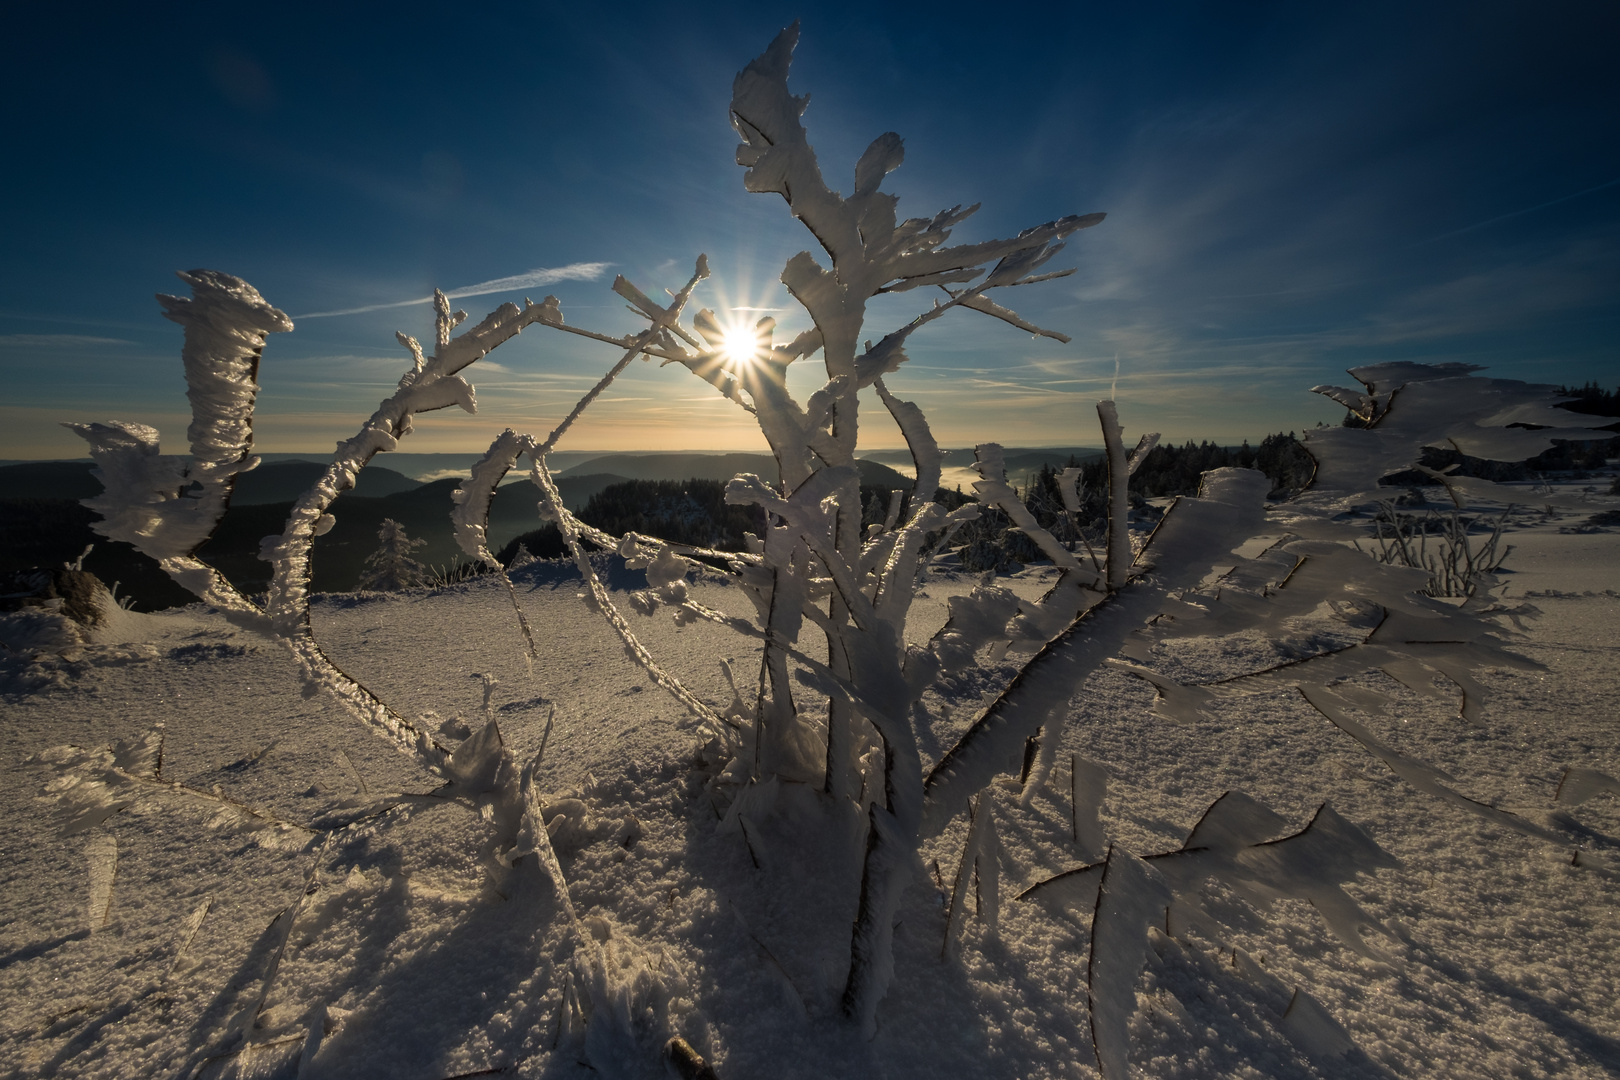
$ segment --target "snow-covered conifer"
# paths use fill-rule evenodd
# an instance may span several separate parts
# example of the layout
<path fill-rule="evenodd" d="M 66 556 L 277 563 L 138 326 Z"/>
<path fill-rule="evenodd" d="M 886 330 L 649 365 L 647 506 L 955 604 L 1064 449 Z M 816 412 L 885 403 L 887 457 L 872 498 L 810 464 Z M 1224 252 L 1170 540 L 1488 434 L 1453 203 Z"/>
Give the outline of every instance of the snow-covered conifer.
<path fill-rule="evenodd" d="M 412 557 L 412 552 L 426 545 L 426 541 L 409 537 L 403 525 L 392 519 L 385 518 L 378 529 L 379 548 L 366 558 L 364 572 L 358 585 L 359 589 L 379 591 L 397 591 L 423 585 L 429 580 L 430 572 L 427 566 Z"/>

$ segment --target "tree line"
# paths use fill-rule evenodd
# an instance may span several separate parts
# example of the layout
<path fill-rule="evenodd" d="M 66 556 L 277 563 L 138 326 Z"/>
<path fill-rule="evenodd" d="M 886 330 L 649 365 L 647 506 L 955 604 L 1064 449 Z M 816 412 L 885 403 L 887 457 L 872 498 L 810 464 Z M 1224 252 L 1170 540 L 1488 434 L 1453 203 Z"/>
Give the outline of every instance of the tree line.
<path fill-rule="evenodd" d="M 725 504 L 725 481 L 692 479 L 684 481 L 631 480 L 609 486 L 591 497 L 577 516 L 587 524 L 617 536 L 631 531 L 683 544 L 735 551 L 746 550 L 746 534 L 760 535 L 764 525 L 759 509 Z M 1274 498 L 1297 492 L 1309 481 L 1314 465 L 1293 432 L 1269 435 L 1257 446 L 1222 447 L 1208 441 L 1156 446 L 1132 475 L 1130 489 L 1135 514 L 1146 524 L 1158 516 L 1148 499 L 1196 493 L 1200 476 L 1207 470 L 1229 466 L 1258 469 L 1271 479 Z M 1106 518 L 1107 486 L 1106 466 L 1101 458 L 1084 461 L 1071 457 L 1066 465 L 1080 469 L 1080 509 L 1072 521 L 1066 512 L 1058 484 L 1061 468 L 1048 465 L 1022 479 L 1011 478 L 1036 520 L 1061 540 L 1079 545 L 1098 538 Z M 1001 568 L 1038 559 L 1037 549 L 1000 510 L 992 507 L 941 543 L 960 547 L 963 568 L 976 571 Z M 567 551 L 556 525 L 550 524 L 512 539 L 497 555 L 508 566 L 524 551 L 537 558 L 562 558 Z M 862 529 L 885 522 L 892 498 L 889 489 L 862 485 Z M 935 499 L 949 510 L 976 499 L 960 489 L 938 489 Z"/>

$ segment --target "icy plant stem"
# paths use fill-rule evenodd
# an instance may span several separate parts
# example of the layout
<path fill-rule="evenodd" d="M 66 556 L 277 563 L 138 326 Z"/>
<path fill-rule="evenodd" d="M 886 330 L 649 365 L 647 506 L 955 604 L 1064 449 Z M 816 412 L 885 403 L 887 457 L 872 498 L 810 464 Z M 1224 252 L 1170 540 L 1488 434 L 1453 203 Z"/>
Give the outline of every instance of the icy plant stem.
<path fill-rule="evenodd" d="M 857 719 L 841 700 L 828 701 L 828 728 L 824 791 L 836 800 L 854 798 L 855 767 L 853 749 L 853 726 Z M 837 630 L 848 617 L 847 611 L 835 595 L 830 604 L 829 623 L 825 630 L 833 671 L 841 678 L 849 678 L 849 664 L 842 637 Z"/>
<path fill-rule="evenodd" d="M 614 290 L 631 300 L 653 323 L 650 327 L 638 335 L 622 357 L 597 384 L 579 400 L 569 414 L 552 432 L 543 444 L 533 450 L 532 455 L 543 457 L 549 453 L 577 419 L 634 359 L 670 330 L 680 331 L 679 317 L 697 284 L 710 275 L 706 256 L 699 255 L 693 275 L 667 308 L 654 304 L 643 296 L 621 276 L 615 279 Z"/>
<path fill-rule="evenodd" d="M 86 842 L 85 853 L 88 870 L 88 924 L 92 931 L 101 929 L 107 924 L 112 902 L 119 855 L 116 837 L 108 831 L 92 832 Z"/>
<path fill-rule="evenodd" d="M 312 682 L 327 689 L 363 720 L 378 728 L 431 772 L 441 775 L 449 752 L 327 659 L 313 636 L 309 611 L 310 557 L 314 538 L 330 528 L 329 508 L 342 492 L 351 489 L 360 470 L 379 452 L 393 450 L 411 427 L 411 415 L 457 404 L 470 413 L 476 409 L 472 386 L 455 374 L 535 322 L 559 321 L 553 299 L 539 305 L 504 304 L 476 327 L 452 339 L 451 332 L 465 317 L 465 312 L 451 312 L 444 294 L 435 292 L 437 350 L 427 358 L 413 339 L 399 337 L 415 357 L 415 366 L 401 378 L 397 392 L 383 402 L 356 435 L 342 444 L 321 479 L 295 503 L 282 535 L 266 540 L 264 555 L 275 567 L 267 608 L 276 632 L 294 648 Z"/>
<path fill-rule="evenodd" d="M 158 431 L 143 425 L 120 422 L 65 425 L 89 442 L 105 491 L 84 504 L 103 516 L 93 527 L 100 535 L 129 543 L 156 560 L 175 581 L 246 626 L 263 629 L 262 613 L 220 575 L 193 555 L 210 535 L 227 508 L 236 475 L 258 465 L 250 455 L 259 361 L 269 333 L 291 331 L 292 322 L 243 280 L 214 271 L 196 270 L 178 275 L 192 287 L 191 298 L 159 295 L 166 317 L 185 328 L 182 356 L 193 419 L 187 431 L 191 454 L 185 458 L 158 454 Z"/>
<path fill-rule="evenodd" d="M 908 836 L 890 812 L 874 802 L 869 811 L 869 828 L 861 894 L 852 946 L 852 964 L 842 999 L 843 1012 L 858 1023 L 868 1039 L 876 1032 L 876 1011 L 893 976 L 893 922 L 915 855 L 915 832 Z"/>
<path fill-rule="evenodd" d="M 1128 491 L 1128 466 L 1121 427 L 1114 401 L 1098 401 L 1097 409 L 1105 444 L 1109 483 L 1108 526 L 1106 557 L 1106 581 L 1110 591 L 1122 588 L 1127 583 L 1131 558 L 1128 519 L 1129 506 Z"/>
<path fill-rule="evenodd" d="M 723 738 L 726 730 L 725 721 L 710 707 L 684 686 L 681 682 L 658 665 L 637 638 L 622 615 L 613 604 L 581 544 L 575 517 L 567 510 L 542 457 L 534 456 L 531 476 L 545 498 L 550 516 L 557 522 L 564 540 L 591 593 L 593 601 L 623 643 L 631 659 L 641 665 L 655 682 L 666 690 L 712 731 Z"/>

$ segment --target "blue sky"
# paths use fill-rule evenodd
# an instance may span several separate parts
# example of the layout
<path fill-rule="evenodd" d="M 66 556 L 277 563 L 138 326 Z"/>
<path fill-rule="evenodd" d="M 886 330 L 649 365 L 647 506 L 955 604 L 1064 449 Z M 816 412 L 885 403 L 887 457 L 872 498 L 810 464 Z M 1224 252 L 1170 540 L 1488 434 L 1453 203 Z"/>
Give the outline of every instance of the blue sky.
<path fill-rule="evenodd" d="M 620 332 L 637 325 L 607 286 L 621 272 L 650 293 L 681 286 L 702 251 L 716 271 L 699 296 L 701 306 L 775 308 L 785 330 L 804 325 L 776 278 L 787 256 L 814 245 L 777 196 L 745 194 L 726 112 L 732 77 L 789 21 L 803 19 L 791 84 L 814 99 L 804 119 L 832 186 L 848 189 L 858 153 L 885 130 L 906 138 L 907 162 L 886 181 L 908 217 L 982 200 L 957 240 L 989 239 L 1069 213 L 1108 212 L 1059 257 L 1078 274 L 1007 298 L 1028 318 L 1073 336 L 1065 346 L 966 312 L 920 332 L 890 387 L 923 405 L 943 443 L 1094 444 L 1094 399 L 1115 393 L 1128 427 L 1230 441 L 1337 419 L 1342 410 L 1304 391 L 1358 363 L 1397 359 L 1474 361 L 1512 379 L 1620 383 L 1620 9 L 1612 3 L 1329 5 L 785 5 L 767 1 L 735 5 L 485 5 L 473 15 L 436 5 L 126 6 L 22 13 L 0 78 L 9 140 L 0 254 L 0 458 L 79 456 L 82 445 L 55 422 L 117 418 L 156 424 L 178 452 L 186 420 L 176 327 L 159 317 L 152 293 L 179 289 L 172 271 L 206 266 L 243 276 L 298 324 L 270 341 L 260 378 L 259 445 L 267 451 L 323 451 L 353 431 L 404 370 L 393 330 L 431 335 L 426 304 L 315 318 L 547 269 L 605 263 L 600 276 L 462 299 L 475 320 L 502 301 L 555 292 L 570 322 Z M 502 425 L 544 433 L 616 357 L 613 348 L 534 328 L 473 369 L 482 414 L 423 416 L 409 451 L 478 451 Z M 681 369 L 638 365 L 571 435 L 569 449 L 763 448 L 741 413 Z M 873 339 L 911 315 L 915 294 L 873 310 Z M 862 442 L 897 446 L 895 433 L 868 424 Z"/>

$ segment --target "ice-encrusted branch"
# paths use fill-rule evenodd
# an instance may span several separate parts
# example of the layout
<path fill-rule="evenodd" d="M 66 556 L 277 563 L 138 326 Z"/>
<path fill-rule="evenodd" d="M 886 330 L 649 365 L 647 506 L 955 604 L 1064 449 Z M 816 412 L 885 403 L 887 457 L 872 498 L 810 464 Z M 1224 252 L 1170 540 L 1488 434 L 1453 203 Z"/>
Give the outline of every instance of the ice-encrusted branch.
<path fill-rule="evenodd" d="M 160 454 L 156 429 L 133 423 L 64 424 L 89 442 L 104 492 L 83 502 L 102 517 L 91 526 L 101 536 L 130 543 L 160 563 L 175 581 L 205 600 L 242 618 L 253 619 L 259 614 L 222 576 L 193 556 L 225 513 L 236 475 L 259 464 L 251 455 L 253 414 L 260 358 L 269 333 L 292 331 L 293 323 L 245 281 L 216 271 L 196 270 L 177 275 L 193 289 L 191 298 L 158 295 L 166 317 L 184 327 L 182 358 L 193 419 L 188 429 L 190 457 Z"/>
<path fill-rule="evenodd" d="M 964 807 L 972 794 L 989 784 L 997 773 L 1018 768 L 1026 741 L 1044 726 L 1056 727 L 1059 716 L 1083 681 L 1116 653 L 1130 635 L 1156 615 L 1171 593 L 1197 584 L 1220 557 L 1263 529 L 1264 498 L 1270 482 L 1255 470 L 1223 469 L 1206 473 L 1199 497 L 1178 499 L 1142 553 L 1155 567 L 1143 580 L 1088 609 L 1032 659 L 928 774 L 922 835 L 935 835 Z"/>
<path fill-rule="evenodd" d="M 1129 1075 L 1130 1021 L 1138 1005 L 1134 989 L 1146 959 L 1150 926 L 1180 934 L 1188 914 L 1195 914 L 1201 924 L 1215 921 L 1195 904 L 1196 891 L 1209 879 L 1218 881 L 1261 911 L 1282 897 L 1306 899 L 1345 946 L 1371 959 L 1388 959 L 1364 940 L 1363 926 L 1389 933 L 1344 891 L 1341 883 L 1398 863 L 1367 834 L 1323 803 L 1303 830 L 1281 837 L 1287 825 L 1277 813 L 1239 791 L 1228 791 L 1211 805 L 1178 850 L 1140 858 L 1114 844 L 1104 862 L 1083 866 L 1037 883 L 1016 899 L 1036 902 L 1052 911 L 1090 912 L 1092 919 L 1088 974 L 1091 1005 L 1090 1028 L 1101 1075 L 1122 1080 Z"/>
<path fill-rule="evenodd" d="M 1080 565 L 1073 555 L 1039 524 L 1017 493 L 1006 481 L 1003 449 L 999 444 L 987 443 L 975 447 L 976 464 L 982 478 L 972 484 L 982 503 L 996 506 L 1006 514 L 1015 526 L 1035 543 L 1045 557 L 1062 570 L 1081 571 Z"/>
<path fill-rule="evenodd" d="M 468 556 L 494 569 L 504 582 L 532 658 L 536 656 L 534 637 L 508 576 L 487 546 L 488 516 L 499 483 L 524 452 L 542 460 L 590 404 L 615 380 L 643 348 L 667 337 L 671 328 L 678 328 L 678 318 L 697 283 L 708 276 L 707 257 L 699 256 L 693 277 L 667 308 L 652 303 L 622 276 L 615 278 L 614 290 L 632 299 L 653 325 L 631 340 L 624 356 L 586 393 L 544 442 L 537 446 L 532 438 L 507 428 L 496 440 L 453 495 L 452 521 L 455 541 Z M 546 322 L 561 327 L 560 312 Z M 441 338 L 447 338 L 447 332 L 441 328 Z M 407 340 L 407 348 L 415 345 Z"/>
<path fill-rule="evenodd" d="M 534 440 L 508 427 L 493 441 L 483 457 L 472 468 L 468 476 L 452 494 L 451 518 L 454 538 L 458 546 L 467 556 L 493 568 L 500 565 L 488 547 L 488 520 L 494 497 L 502 480 L 516 464 L 520 456 L 532 447 Z"/>
<path fill-rule="evenodd" d="M 509 428 L 502 432 L 452 495 L 453 506 L 451 514 L 454 539 L 465 554 L 494 571 L 503 583 L 525 641 L 529 664 L 538 658 L 538 650 L 528 618 L 517 598 L 516 591 L 506 569 L 488 548 L 488 520 L 494 497 L 502 479 L 513 467 L 522 454 L 532 448 L 532 439 Z"/>
<path fill-rule="evenodd" d="M 1108 471 L 1108 503 L 1105 571 L 1109 590 L 1118 590 L 1127 583 L 1131 559 L 1131 548 L 1129 536 L 1129 504 L 1128 487 L 1129 469 L 1123 442 L 1123 435 L 1115 403 L 1109 399 L 1097 402 L 1097 411 L 1103 433 Z"/>
<path fill-rule="evenodd" d="M 913 460 L 915 476 L 912 499 L 914 509 L 933 500 L 939 487 L 942 471 L 942 459 L 938 445 L 920 408 L 914 403 L 899 399 L 890 392 L 881 378 L 876 378 L 873 383 L 880 398 L 901 431 Z"/>
<path fill-rule="evenodd" d="M 266 608 L 278 632 L 289 637 L 307 633 L 311 545 L 315 537 L 330 528 L 328 510 L 339 495 L 353 487 L 360 470 L 379 452 L 392 451 L 410 430 L 413 415 L 455 405 L 470 413 L 477 411 L 474 389 L 456 374 L 531 324 L 560 322 L 557 301 L 549 296 L 542 304 L 503 304 L 473 328 L 453 337 L 450 331 L 466 317 L 464 312 L 451 312 L 443 292 L 435 292 L 438 347 L 432 356 L 425 356 L 412 338 L 400 337 L 415 359 L 414 367 L 403 376 L 395 393 L 382 402 L 356 435 L 339 444 L 333 460 L 316 483 L 294 505 L 282 535 L 266 539 L 260 554 L 275 568 Z"/>
<path fill-rule="evenodd" d="M 541 457 L 548 454 L 590 404 L 608 387 L 636 356 L 648 351 L 659 341 L 674 346 L 672 332 L 695 344 L 691 336 L 680 328 L 679 319 L 696 285 L 710 275 L 706 256 L 699 254 L 693 275 L 668 306 L 661 306 L 650 300 L 621 275 L 616 277 L 613 290 L 626 298 L 650 321 L 650 326 L 627 342 L 625 355 L 580 401 L 534 452 Z M 554 325 L 561 326 L 560 318 Z"/>
<path fill-rule="evenodd" d="M 714 734 L 723 739 L 727 736 L 728 726 L 723 718 L 657 663 L 641 643 L 611 600 L 582 546 L 575 518 L 568 512 L 545 464 L 543 456 L 535 455 L 532 459 L 531 478 L 542 493 L 550 516 L 558 525 L 563 538 L 590 591 L 593 602 L 621 640 L 631 660 L 645 669 L 650 678 L 667 691 Z"/>
<path fill-rule="evenodd" d="M 466 312 L 451 312 L 443 293 L 435 293 L 436 350 L 429 358 L 413 338 L 397 335 L 413 359 L 395 394 L 383 402 L 357 435 L 343 443 L 321 478 L 294 505 L 283 532 L 261 543 L 261 556 L 274 565 L 266 606 L 261 609 L 193 555 L 224 514 L 234 474 L 254 461 L 248 457 L 258 361 L 267 333 L 291 329 L 291 322 L 242 280 L 210 270 L 181 275 L 193 288 L 192 299 L 161 297 L 169 317 L 187 328 L 184 355 L 193 418 L 189 433 L 193 453 L 189 459 L 159 455 L 156 430 L 129 423 L 69 425 L 90 441 L 107 491 L 86 503 L 103 514 L 104 535 L 128 541 L 153 558 L 179 583 L 241 623 L 279 638 L 295 653 L 311 683 L 325 687 L 358 717 L 378 728 L 431 771 L 441 771 L 448 752 L 329 660 L 309 630 L 309 563 L 312 541 L 332 527 L 331 504 L 378 451 L 393 449 L 410 428 L 412 415 L 454 404 L 473 412 L 474 389 L 456 373 L 534 322 L 560 322 L 554 297 L 539 305 L 504 304 L 474 328 L 452 336 Z"/>
<path fill-rule="evenodd" d="M 904 543 L 890 533 L 866 551 L 859 531 L 859 484 L 850 468 L 857 436 L 858 391 L 904 363 L 907 337 L 955 306 L 978 310 L 1039 334 L 1039 329 L 983 297 L 988 289 L 1023 283 L 1062 247 L 1061 239 L 1101 220 L 1102 215 L 1066 218 L 1026 231 L 1014 239 L 945 247 L 951 228 L 974 211 L 954 208 L 929 219 L 896 220 L 896 197 L 879 190 L 883 178 L 904 160 L 900 137 L 890 132 L 873 141 L 856 164 L 854 193 L 847 198 L 828 188 L 800 119 L 809 99 L 791 95 L 786 80 L 799 29 L 795 23 L 737 77 L 733 87 L 732 123 L 743 139 L 737 155 L 748 191 L 780 193 L 832 261 L 829 271 L 806 251 L 789 260 L 781 279 L 817 327 L 829 381 L 823 422 L 831 443 L 806 447 L 830 467 L 808 477 L 789 473 L 805 450 L 780 454 L 786 499 L 753 498 L 774 515 L 790 510 L 788 519 L 830 575 L 835 589 L 825 628 L 834 670 L 870 690 L 858 667 L 873 664 L 874 611 L 856 576 L 888 550 L 885 569 L 892 592 L 879 620 L 892 638 L 883 670 L 900 676 L 906 661 L 893 627 L 907 606 L 915 575 L 901 574 L 912 565 L 919 528 Z M 902 867 L 915 857 L 916 812 L 891 784 L 891 810 L 874 805 L 849 979 L 844 996 L 845 1011 L 869 1030 L 890 975 L 889 938 Z M 882 293 L 902 292 L 925 285 L 945 287 L 950 298 L 858 353 L 867 300 Z M 882 387 L 878 392 L 904 431 L 918 467 L 913 521 L 921 524 L 919 501 L 933 497 L 935 455 L 918 431 L 921 422 Z M 826 785 L 830 793 L 841 793 L 848 720 L 834 701 L 829 721 Z M 890 767 L 899 759 L 913 769 L 914 732 L 881 730 Z M 830 538 L 820 503 L 835 496 Z M 801 487 L 815 488 L 813 500 L 798 500 Z M 840 483 L 831 483 L 826 473 L 848 470 Z M 897 690 L 920 688 L 896 677 Z"/>
<path fill-rule="evenodd" d="M 780 193 L 834 263 L 831 276 L 820 270 L 803 254 L 790 263 L 783 280 L 810 311 L 831 349 L 853 348 L 854 338 L 839 309 L 852 313 L 878 292 L 972 280 L 984 274 L 983 265 L 995 261 L 984 285 L 992 287 L 1019 283 L 1060 249 L 1059 239 L 1102 220 L 1102 214 L 1066 218 L 1026 231 L 1016 238 L 946 248 L 951 228 L 978 208 L 953 208 L 928 219 L 895 220 L 896 197 L 878 190 L 884 177 L 904 161 L 903 141 L 893 132 L 882 135 L 869 146 L 856 165 L 854 192 L 847 198 L 828 188 L 800 118 L 810 99 L 791 95 L 786 82 L 799 31 L 796 23 L 786 29 L 735 79 L 731 107 L 733 125 L 743 139 L 736 158 L 747 170 L 744 181 L 748 191 Z M 834 373 L 845 358 L 829 355 L 829 371 Z"/>
<path fill-rule="evenodd" d="M 1551 448 L 1554 439 L 1583 441 L 1611 439 L 1614 433 L 1587 427 L 1590 418 L 1556 406 L 1565 399 L 1551 386 L 1475 376 L 1478 365 L 1455 363 L 1428 365 L 1409 362 L 1390 362 L 1351 369 L 1350 374 L 1365 386 L 1366 394 L 1331 386 L 1313 388 L 1349 408 L 1359 426 L 1316 429 L 1306 434 L 1304 446 L 1318 464 L 1311 488 L 1316 502 L 1335 501 L 1346 505 L 1376 494 L 1380 477 L 1412 466 L 1428 446 L 1492 460 L 1522 461 Z M 1471 477 L 1463 486 L 1474 500 L 1514 501 L 1514 490 Z"/>

